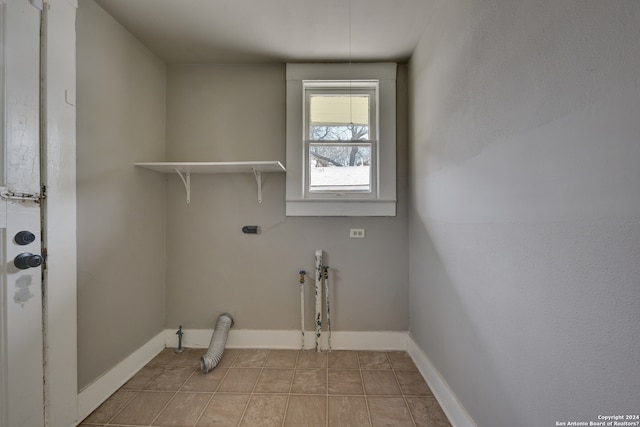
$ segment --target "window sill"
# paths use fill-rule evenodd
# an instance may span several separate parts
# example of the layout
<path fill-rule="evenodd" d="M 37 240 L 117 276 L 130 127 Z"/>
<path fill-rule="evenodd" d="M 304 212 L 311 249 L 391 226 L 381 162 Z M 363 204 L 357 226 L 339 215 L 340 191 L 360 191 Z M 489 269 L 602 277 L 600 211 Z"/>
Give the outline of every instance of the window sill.
<path fill-rule="evenodd" d="M 353 199 L 328 200 L 326 199 L 297 199 L 297 200 L 286 200 L 286 216 L 352 216 L 356 217 L 361 216 L 379 217 L 396 216 L 396 200 L 385 200 L 377 199 L 373 200 Z"/>

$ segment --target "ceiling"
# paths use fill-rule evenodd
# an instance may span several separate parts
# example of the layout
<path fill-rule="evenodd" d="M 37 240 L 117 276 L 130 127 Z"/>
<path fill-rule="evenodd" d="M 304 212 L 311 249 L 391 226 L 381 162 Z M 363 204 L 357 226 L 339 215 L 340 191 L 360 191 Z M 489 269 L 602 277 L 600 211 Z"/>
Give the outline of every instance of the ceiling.
<path fill-rule="evenodd" d="M 407 62 L 424 30 L 433 1 L 429 0 L 96 0 L 98 4 L 154 53 L 168 63 L 194 63 L 211 62 L 222 63 L 265 62 L 384 61 Z"/>

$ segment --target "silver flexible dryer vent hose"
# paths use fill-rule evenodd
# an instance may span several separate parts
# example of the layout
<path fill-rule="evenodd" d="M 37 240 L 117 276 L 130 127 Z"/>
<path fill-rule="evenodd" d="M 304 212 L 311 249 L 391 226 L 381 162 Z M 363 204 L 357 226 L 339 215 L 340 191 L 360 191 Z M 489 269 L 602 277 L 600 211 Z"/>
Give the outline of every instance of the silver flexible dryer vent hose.
<path fill-rule="evenodd" d="M 201 371 L 205 374 L 217 366 L 223 355 L 229 331 L 234 323 L 232 316 L 227 313 L 223 313 L 218 317 L 209 347 L 207 352 L 200 360 Z"/>

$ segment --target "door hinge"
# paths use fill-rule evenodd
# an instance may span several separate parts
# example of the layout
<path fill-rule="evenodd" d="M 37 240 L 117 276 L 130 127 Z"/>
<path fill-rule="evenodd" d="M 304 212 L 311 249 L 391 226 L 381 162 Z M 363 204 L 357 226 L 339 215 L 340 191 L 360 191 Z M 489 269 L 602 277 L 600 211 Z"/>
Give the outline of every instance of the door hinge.
<path fill-rule="evenodd" d="M 26 193 L 10 191 L 2 191 L 0 194 L 0 198 L 5 200 L 24 201 L 31 201 L 39 203 L 46 197 L 44 194 L 38 194 Z"/>
<path fill-rule="evenodd" d="M 40 11 L 44 10 L 43 9 L 43 0 L 28 0 L 29 3 L 33 6 Z"/>
<path fill-rule="evenodd" d="M 46 247 L 42 247 L 41 252 L 42 256 L 44 261 L 42 266 L 43 270 L 47 270 L 47 269 L 48 249 Z"/>

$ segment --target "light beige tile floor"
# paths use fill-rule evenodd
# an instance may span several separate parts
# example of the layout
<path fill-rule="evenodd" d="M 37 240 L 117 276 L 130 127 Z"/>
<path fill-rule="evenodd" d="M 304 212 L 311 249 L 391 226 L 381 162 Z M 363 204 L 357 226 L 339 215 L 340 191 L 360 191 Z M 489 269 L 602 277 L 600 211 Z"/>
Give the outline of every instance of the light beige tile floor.
<path fill-rule="evenodd" d="M 221 361 L 213 371 L 203 375 L 199 368 L 199 358 L 207 351 L 203 349 L 188 349 L 177 355 L 173 349 L 165 349 L 88 417 L 80 426 L 152 426 L 185 427 L 244 426 L 254 427 L 283 426 L 371 426 L 403 426 L 450 427 L 448 420 L 413 362 L 406 352 L 337 351 L 317 353 L 313 351 L 250 349 L 226 349 Z"/>

